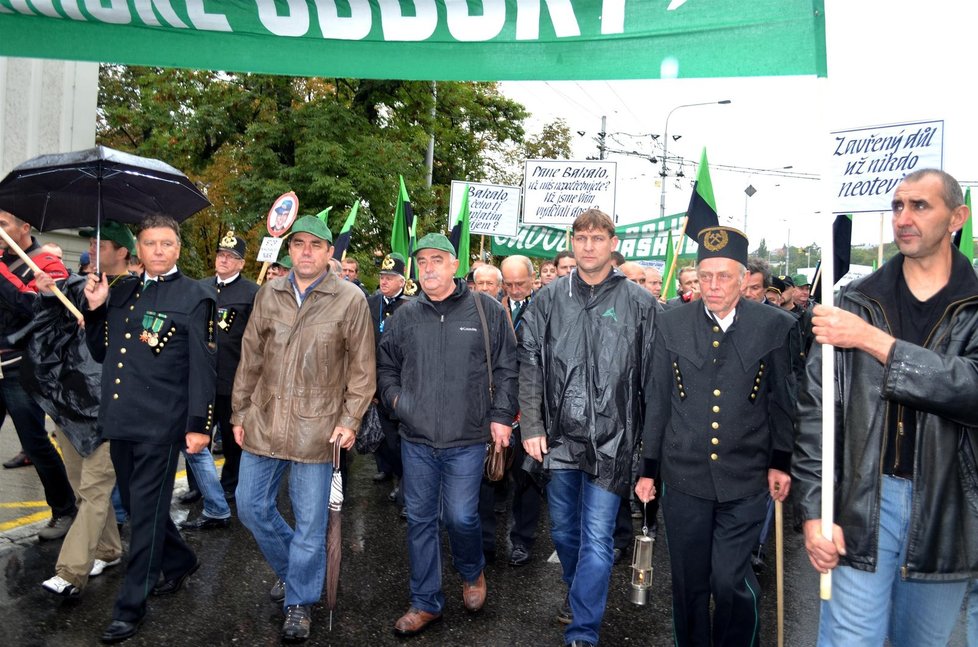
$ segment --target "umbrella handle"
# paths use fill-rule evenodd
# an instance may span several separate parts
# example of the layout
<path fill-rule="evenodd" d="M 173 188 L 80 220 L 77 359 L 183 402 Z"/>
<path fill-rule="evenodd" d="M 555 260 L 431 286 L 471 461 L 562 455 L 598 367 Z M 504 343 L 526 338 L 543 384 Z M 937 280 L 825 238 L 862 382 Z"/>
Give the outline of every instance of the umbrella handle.
<path fill-rule="evenodd" d="M 28 265 L 34 273 L 38 273 L 43 272 L 37 265 L 11 237 L 4 231 L 0 228 L 0 235 L 8 246 L 12 250 Z M 65 306 L 78 321 L 80 325 L 83 325 L 84 318 L 82 313 L 75 306 L 56 285 L 52 285 L 51 289 L 54 294 Z"/>

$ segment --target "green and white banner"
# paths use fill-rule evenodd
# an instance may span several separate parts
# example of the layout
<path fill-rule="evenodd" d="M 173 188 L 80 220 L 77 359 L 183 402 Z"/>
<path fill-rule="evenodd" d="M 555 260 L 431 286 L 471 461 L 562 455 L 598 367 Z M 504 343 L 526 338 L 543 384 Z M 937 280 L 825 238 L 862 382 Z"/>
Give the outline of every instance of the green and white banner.
<path fill-rule="evenodd" d="M 818 0 L 494 0 L 0 0 L 0 55 L 309 76 L 451 80 L 676 78 L 792 75 L 826 75 L 824 1 Z"/>
<path fill-rule="evenodd" d="M 617 227 L 616 232 L 619 242 L 617 249 L 628 260 L 665 260 L 668 243 L 669 231 L 672 230 L 674 242 L 680 240 L 679 233 L 683 224 L 684 212 L 668 216 Z M 491 247 L 493 255 L 504 256 L 518 254 L 535 257 L 550 258 L 567 248 L 569 236 L 567 229 L 539 226 L 522 226 L 515 237 L 493 237 Z M 695 259 L 698 245 L 687 236 L 683 236 L 679 259 Z"/>

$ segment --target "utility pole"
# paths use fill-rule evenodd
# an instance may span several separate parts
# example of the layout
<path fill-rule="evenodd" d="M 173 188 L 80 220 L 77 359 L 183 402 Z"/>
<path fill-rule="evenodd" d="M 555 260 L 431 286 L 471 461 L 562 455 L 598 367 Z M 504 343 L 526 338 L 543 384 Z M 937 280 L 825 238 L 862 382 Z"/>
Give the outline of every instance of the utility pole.
<path fill-rule="evenodd" d="M 606 136 L 607 132 L 606 127 L 607 120 L 606 116 L 602 116 L 601 121 L 601 129 L 598 134 L 599 159 L 604 161 L 606 152 Z"/>
<path fill-rule="evenodd" d="M 431 132 L 426 153 L 426 161 L 427 173 L 426 180 L 427 188 L 431 188 L 433 181 L 433 162 L 435 142 L 435 136 L 434 132 L 437 106 L 437 82 L 433 80 L 432 88 L 431 128 Z"/>

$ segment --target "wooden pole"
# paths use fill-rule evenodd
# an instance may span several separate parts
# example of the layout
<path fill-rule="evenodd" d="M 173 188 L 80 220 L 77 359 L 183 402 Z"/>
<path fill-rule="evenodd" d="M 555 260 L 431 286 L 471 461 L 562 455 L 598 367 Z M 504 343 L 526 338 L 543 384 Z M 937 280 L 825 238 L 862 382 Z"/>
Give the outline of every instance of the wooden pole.
<path fill-rule="evenodd" d="M 262 285 L 268 269 L 272 263 L 266 261 L 263 264 L 259 274 L 256 282 L 258 285 Z"/>
<path fill-rule="evenodd" d="M 778 647 L 784 647 L 784 575 L 783 552 L 783 505 L 781 501 L 775 501 L 776 558 L 776 580 L 777 602 L 777 643 Z"/>
<path fill-rule="evenodd" d="M 41 273 L 42 271 L 37 265 L 11 237 L 4 231 L 0 228 L 0 235 L 8 246 L 12 250 L 28 265 L 34 273 Z M 83 325 L 84 318 L 82 313 L 78 309 L 56 285 L 52 285 L 51 289 L 54 294 L 65 306 L 78 321 L 80 325 Z"/>
<path fill-rule="evenodd" d="M 822 444 L 821 505 L 821 530 L 823 537 L 833 542 L 835 454 L 835 364 L 834 346 L 830 344 L 823 344 L 821 349 L 822 355 Z M 822 249 L 827 250 L 830 256 L 827 263 L 823 252 L 823 260 L 821 264 L 821 302 L 824 307 L 834 306 L 834 284 L 832 218 L 831 213 L 826 219 L 823 229 Z M 831 599 L 831 571 L 820 576 L 820 599 L 825 600 Z"/>
<path fill-rule="evenodd" d="M 480 241 L 479 260 L 484 262 L 485 260 L 484 253 L 485 235 L 480 235 Z"/>

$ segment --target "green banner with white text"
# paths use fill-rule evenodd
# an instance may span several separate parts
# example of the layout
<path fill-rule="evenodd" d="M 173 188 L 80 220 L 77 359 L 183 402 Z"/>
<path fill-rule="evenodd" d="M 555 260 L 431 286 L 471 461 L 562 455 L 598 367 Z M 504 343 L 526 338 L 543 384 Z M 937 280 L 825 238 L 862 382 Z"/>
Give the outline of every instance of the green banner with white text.
<path fill-rule="evenodd" d="M 679 233 L 683 224 L 684 212 L 663 217 L 616 227 L 616 234 L 619 240 L 617 250 L 628 260 L 665 260 L 669 230 L 673 230 L 673 241 L 681 240 Z M 505 256 L 517 254 L 541 258 L 553 258 L 558 253 L 567 248 L 568 232 L 564 229 L 544 226 L 522 226 L 514 237 L 492 237 L 491 253 L 496 256 Z M 683 235 L 679 258 L 683 260 L 695 259 L 698 245 L 688 237 Z"/>
<path fill-rule="evenodd" d="M 477 0 L 31 0 L 0 0 L 0 55 L 307 76 L 438 80 L 635 79 L 799 75 L 826 75 L 824 0 Z"/>

